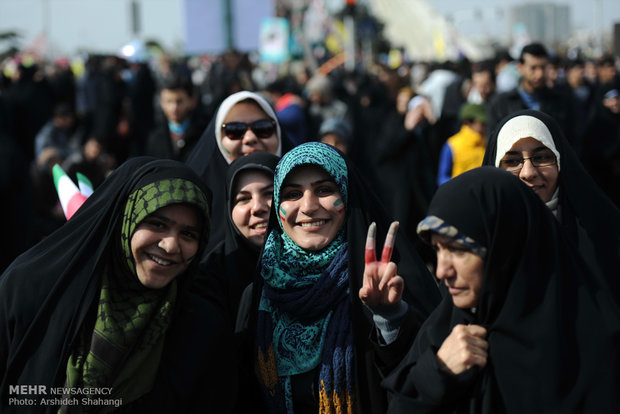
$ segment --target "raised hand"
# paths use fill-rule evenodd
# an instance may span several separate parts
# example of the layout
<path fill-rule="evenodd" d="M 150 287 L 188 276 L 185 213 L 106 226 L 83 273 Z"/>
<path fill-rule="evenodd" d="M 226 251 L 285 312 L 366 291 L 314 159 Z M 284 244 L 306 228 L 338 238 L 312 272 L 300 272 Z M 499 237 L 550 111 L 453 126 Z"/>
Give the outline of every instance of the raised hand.
<path fill-rule="evenodd" d="M 391 224 L 386 237 L 380 261 L 377 261 L 375 248 L 376 244 L 376 225 L 374 222 L 369 226 L 365 250 L 365 267 L 363 277 L 363 284 L 359 291 L 359 296 L 362 302 L 367 306 L 372 308 L 376 306 L 396 304 L 401 300 L 404 287 L 404 281 L 397 273 L 397 265 L 391 260 L 396 234 L 400 223 L 395 221 Z"/>
<path fill-rule="evenodd" d="M 487 331 L 484 327 L 477 325 L 466 325 L 458 324 L 453 329 L 449 336 L 445 339 L 437 353 L 437 357 L 443 370 L 451 373 L 457 375 L 475 366 L 484 367 L 487 361 L 488 342 L 486 340 Z"/>

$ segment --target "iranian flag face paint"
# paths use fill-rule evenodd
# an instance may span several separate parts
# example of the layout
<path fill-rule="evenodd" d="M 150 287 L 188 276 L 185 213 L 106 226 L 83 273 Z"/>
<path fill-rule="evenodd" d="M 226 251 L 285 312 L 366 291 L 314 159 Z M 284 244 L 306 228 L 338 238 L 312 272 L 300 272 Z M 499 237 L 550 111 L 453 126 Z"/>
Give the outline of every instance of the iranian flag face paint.
<path fill-rule="evenodd" d="M 279 210 L 279 216 L 282 222 L 283 220 L 283 223 L 286 219 L 286 215 L 287 213 L 280 205 Z"/>
<path fill-rule="evenodd" d="M 344 203 L 343 203 L 342 199 L 338 199 L 333 204 L 336 208 L 339 214 L 340 214 L 344 213 L 345 209 Z"/>
<path fill-rule="evenodd" d="M 88 197 L 81 193 L 79 189 L 60 166 L 57 163 L 53 168 L 53 176 L 55 185 L 63 211 L 68 221 L 84 202 Z"/>

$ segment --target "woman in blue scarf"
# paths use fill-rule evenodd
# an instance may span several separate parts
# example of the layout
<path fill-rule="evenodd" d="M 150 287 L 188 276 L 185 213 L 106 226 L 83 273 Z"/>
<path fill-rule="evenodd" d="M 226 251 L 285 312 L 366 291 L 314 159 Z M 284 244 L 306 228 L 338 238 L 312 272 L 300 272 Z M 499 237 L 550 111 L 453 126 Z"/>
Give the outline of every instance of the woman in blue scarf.
<path fill-rule="evenodd" d="M 411 245 L 402 237 L 394 244 L 395 226 L 390 227 L 381 261 L 376 260 L 375 239 L 384 240 L 390 221 L 373 192 L 365 186 L 358 173 L 342 154 L 328 145 L 313 142 L 298 146 L 285 155 L 277 166 L 274 181 L 274 198 L 268 234 L 262 256 L 260 275 L 254 282 L 254 305 L 250 325 L 255 331 L 254 358 L 264 411 L 272 413 L 383 413 L 387 406 L 386 394 L 378 387 L 383 373 L 395 366 L 406 351 L 421 324 L 441 299 L 436 283 Z M 394 260 L 391 262 L 391 251 L 394 246 Z"/>

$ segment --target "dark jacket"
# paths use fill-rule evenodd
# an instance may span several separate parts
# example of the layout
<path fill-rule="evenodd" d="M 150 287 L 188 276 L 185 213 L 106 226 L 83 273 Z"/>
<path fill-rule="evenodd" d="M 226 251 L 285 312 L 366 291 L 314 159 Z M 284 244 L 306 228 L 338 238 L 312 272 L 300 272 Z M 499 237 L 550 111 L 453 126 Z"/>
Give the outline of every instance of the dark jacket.
<path fill-rule="evenodd" d="M 561 94 L 551 89 L 544 88 L 540 93 L 540 111 L 546 113 L 555 119 L 562 129 L 569 142 L 573 141 L 574 130 L 573 129 L 574 121 L 572 115 L 571 103 Z M 517 88 L 512 90 L 498 95 L 490 102 L 489 109 L 489 119 L 487 129 L 489 135 L 493 132 L 503 118 L 510 114 L 521 110 L 528 109 L 522 99 Z"/>
<path fill-rule="evenodd" d="M 379 385 L 385 374 L 393 369 L 407 351 L 422 323 L 440 300 L 440 293 L 433 278 L 407 238 L 401 235 L 396 240 L 393 261 L 398 264 L 398 273 L 403 277 L 405 286 L 403 298 L 409 306 L 408 313 L 400 329 L 398 338 L 389 345 L 378 346 L 372 312 L 360 301 L 359 292 L 362 285 L 365 262 L 364 256 L 366 236 L 370 222 L 377 222 L 377 240 L 384 240 L 391 220 L 390 215 L 386 213 L 372 190 L 368 187 L 358 171 L 347 157 L 343 156 L 347 165 L 348 195 L 345 226 L 348 246 L 348 259 L 347 263 L 349 286 L 348 296 L 351 306 L 351 324 L 353 332 L 354 394 L 356 413 L 367 414 L 384 413 L 387 407 L 387 393 Z M 264 280 L 258 273 L 254 278 L 252 305 L 248 315 L 249 323 L 243 357 L 251 359 L 256 357 L 257 326 L 259 301 L 263 292 Z M 293 386 L 300 385 L 307 390 L 308 398 L 301 412 L 318 412 L 318 391 L 316 387 L 318 377 L 312 369 L 307 373 L 292 376 Z M 282 233 L 273 202 L 268 231 Z M 248 371 L 241 381 L 256 385 L 253 362 L 246 364 Z M 252 407 L 261 407 L 261 411 L 254 408 L 254 412 L 266 412 L 260 400 L 254 401 L 249 397 L 260 393 L 248 392 L 248 400 L 244 402 Z M 247 412 L 248 407 L 241 407 L 240 412 Z"/>
<path fill-rule="evenodd" d="M 510 173 L 492 167 L 481 167 L 461 174 L 440 187 L 431 202 L 428 214 L 445 229 L 448 225 L 470 238 L 486 249 L 482 254 L 484 262 L 478 299 L 475 310 L 454 307 L 452 297 L 447 296 L 424 323 L 408 356 L 383 384 L 395 392 L 388 414 L 429 413 L 616 413 L 620 407 L 618 371 L 620 360 L 617 350 L 620 345 L 620 308 L 615 297 L 617 273 L 598 278 L 590 273 L 551 213 L 537 195 Z M 456 324 L 472 324 L 484 326 L 487 332 L 488 354 L 485 367 L 472 367 L 457 376 L 439 369 L 436 354 Z"/>
<path fill-rule="evenodd" d="M 180 178 L 193 183 L 205 195 L 208 191 L 192 171 L 179 162 L 142 157 L 125 162 L 88 198 L 71 219 L 59 229 L 16 259 L 0 277 L 0 412 L 58 412 L 57 404 L 26 407 L 9 403 L 9 398 L 17 396 L 11 386 L 19 384 L 61 388 L 65 383 L 68 360 L 83 338 L 93 332 L 87 328 L 93 323 L 99 301 L 104 269 L 115 268 L 111 274 L 125 276 L 130 270 L 122 258 L 121 225 L 129 195 L 149 184 L 163 179 Z M 227 412 L 231 403 L 234 380 L 231 366 L 231 331 L 224 322 L 223 313 L 219 307 L 191 293 L 189 289 L 198 264 L 197 259 L 176 279 L 176 298 L 169 325 L 165 334 L 158 370 L 150 390 L 137 400 L 120 407 L 122 412 Z M 206 243 L 208 225 L 201 231 L 200 255 Z M 39 394 L 33 398 L 50 397 Z M 113 266 L 117 262 L 124 266 Z"/>
<path fill-rule="evenodd" d="M 205 115 L 198 107 L 192 113 L 190 119 L 190 123 L 181 140 L 182 142 L 175 141 L 171 138 L 168 124 L 164 116 L 150 133 L 147 139 L 144 152 L 144 155 L 167 159 L 172 159 L 181 161 L 185 161 L 202 135 L 208 124 L 209 119 Z"/>

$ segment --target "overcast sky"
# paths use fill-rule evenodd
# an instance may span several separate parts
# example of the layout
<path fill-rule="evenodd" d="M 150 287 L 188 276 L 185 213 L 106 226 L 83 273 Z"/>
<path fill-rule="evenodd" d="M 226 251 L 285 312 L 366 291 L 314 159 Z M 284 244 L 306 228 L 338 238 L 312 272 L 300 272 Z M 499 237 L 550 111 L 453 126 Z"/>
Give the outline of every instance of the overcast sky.
<path fill-rule="evenodd" d="M 600 34 L 601 25 L 604 30 L 610 34 L 613 30 L 613 22 L 620 23 L 620 0 L 542 0 L 538 1 L 518 0 L 433 0 L 429 3 L 442 15 L 450 17 L 457 30 L 466 35 L 481 35 L 487 33 L 493 36 L 501 36 L 508 30 L 506 20 L 508 7 L 515 5 L 522 5 L 530 3 L 549 3 L 570 6 L 573 29 L 586 29 Z M 481 17 L 481 21 L 474 20 L 476 13 Z"/>
<path fill-rule="evenodd" d="M 102 51 L 115 51 L 132 38 L 129 8 L 130 0 L 0 0 L 0 31 L 17 30 L 22 36 L 21 46 L 27 45 L 47 27 L 55 49 L 60 52 L 71 53 L 78 48 L 92 48 Z M 428 0 L 430 4 L 442 15 L 450 18 L 458 31 L 467 36 L 489 35 L 501 40 L 507 36 L 508 30 L 506 19 L 508 5 L 529 3 L 529 0 Z M 140 0 L 142 12 L 141 32 L 145 37 L 156 38 L 166 47 L 175 47 L 183 43 L 185 34 L 183 0 Z M 620 22 L 620 0 L 546 0 L 547 3 L 566 4 L 571 6 L 573 29 L 585 28 L 599 34 L 601 27 L 607 32 L 612 32 L 614 22 Z M 221 0 L 203 0 L 220 4 Z"/>

